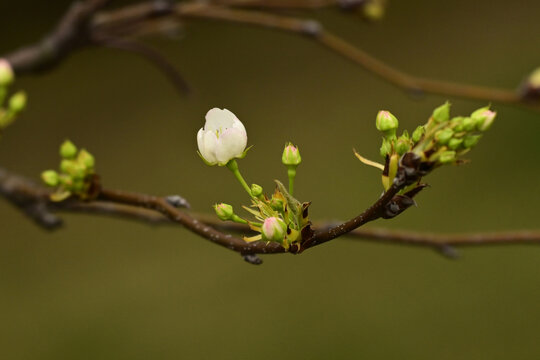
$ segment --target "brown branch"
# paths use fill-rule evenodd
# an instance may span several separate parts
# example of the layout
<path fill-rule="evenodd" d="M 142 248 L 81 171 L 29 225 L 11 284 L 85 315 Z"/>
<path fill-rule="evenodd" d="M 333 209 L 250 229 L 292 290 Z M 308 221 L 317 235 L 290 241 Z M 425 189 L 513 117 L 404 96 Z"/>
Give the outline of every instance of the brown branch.
<path fill-rule="evenodd" d="M 245 225 L 219 221 L 213 216 L 198 214 L 190 214 L 171 204 L 171 199 L 142 194 L 131 193 L 120 191 L 102 190 L 97 201 L 83 201 L 73 198 L 60 202 L 53 202 L 49 200 L 50 191 L 30 180 L 0 168 L 0 194 L 43 227 L 50 229 L 58 228 L 62 222 L 54 213 L 58 212 L 87 213 L 101 216 L 118 217 L 151 224 L 177 224 L 208 240 L 242 254 L 245 260 L 257 264 L 262 263 L 254 254 L 271 254 L 287 252 L 278 243 L 253 242 L 248 244 L 242 239 L 222 232 L 247 233 L 251 230 Z M 445 235 L 370 228 L 366 229 L 358 227 L 370 221 L 383 216 L 389 202 L 398 186 L 384 195 L 372 206 L 356 218 L 339 225 L 320 223 L 309 244 L 305 244 L 302 249 L 292 248 L 289 252 L 296 253 L 338 237 L 345 236 L 365 241 L 432 248 L 447 256 L 453 256 L 452 247 L 468 247 L 472 246 L 534 244 L 540 243 L 540 231 L 526 231 L 495 233 L 449 234 Z M 185 205 L 185 202 L 176 200 L 176 205 Z"/>
<path fill-rule="evenodd" d="M 454 83 L 418 77 L 403 72 L 375 58 L 366 52 L 330 32 L 326 31 L 317 22 L 272 14 L 263 11 L 243 10 L 235 7 L 282 8 L 314 7 L 319 8 L 334 4 L 343 5 L 337 1 L 329 0 L 303 1 L 299 0 L 223 0 L 220 5 L 195 1 L 175 4 L 169 1 L 153 1 L 124 7 L 118 10 L 102 13 L 95 13 L 109 1 L 103 0 L 88 0 L 81 3 L 75 3 L 61 20 L 56 29 L 42 41 L 37 44 L 25 47 L 5 56 L 18 75 L 44 70 L 58 64 L 71 52 L 82 46 L 91 45 L 93 37 L 113 36 L 111 37 L 126 36 L 137 32 L 138 26 L 150 20 L 162 19 L 170 22 L 171 18 L 181 21 L 185 19 L 211 19 L 266 27 L 310 36 L 315 41 L 335 53 L 350 60 L 386 81 L 408 91 L 416 93 L 430 93 L 453 97 L 457 97 L 518 105 L 539 111 L 540 105 L 536 98 L 532 99 L 523 91 L 501 89 Z M 175 71 L 163 66 L 164 61 L 157 61 L 157 56 L 138 46 L 135 50 L 131 43 L 129 50 L 144 56 L 160 67 L 178 87 L 183 87 L 181 79 Z M 126 49 L 125 43 L 118 45 Z"/>
<path fill-rule="evenodd" d="M 403 72 L 377 59 L 364 51 L 341 38 L 325 30 L 317 22 L 313 21 L 269 14 L 259 11 L 248 11 L 208 5 L 201 5 L 196 7 L 183 7 L 177 6 L 176 10 L 177 16 L 191 18 L 203 18 L 227 21 L 265 27 L 312 36 L 315 41 L 339 55 L 352 61 L 388 82 L 406 90 L 416 93 L 429 93 L 447 96 L 519 105 L 536 110 L 540 110 L 540 104 L 524 97 L 519 91 L 454 83 L 417 77 Z"/>

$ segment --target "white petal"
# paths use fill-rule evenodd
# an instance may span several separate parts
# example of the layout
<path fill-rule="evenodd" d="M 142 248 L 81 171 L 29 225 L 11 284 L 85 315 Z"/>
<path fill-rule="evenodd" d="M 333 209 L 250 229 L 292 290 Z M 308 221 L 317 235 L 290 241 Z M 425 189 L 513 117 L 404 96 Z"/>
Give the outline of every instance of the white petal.
<path fill-rule="evenodd" d="M 197 135 L 197 143 L 199 152 L 202 154 L 204 153 L 204 143 L 203 139 L 204 135 L 204 131 L 202 127 L 198 132 Z"/>
<path fill-rule="evenodd" d="M 241 156 L 247 144 L 247 134 L 242 130 L 235 128 L 231 128 L 224 131 L 220 136 L 217 141 L 216 158 L 220 164 L 224 164 L 233 158 Z"/>
<path fill-rule="evenodd" d="M 203 148 L 200 154 L 205 158 L 207 162 L 213 164 L 217 163 L 216 154 L 216 149 L 218 144 L 218 140 L 216 134 L 211 131 L 206 131 L 203 135 Z"/>
<path fill-rule="evenodd" d="M 224 110 L 217 108 L 213 108 L 207 112 L 205 118 L 206 120 L 204 129 L 208 131 L 213 131 L 224 130 L 233 126 L 235 120 L 237 120 L 236 116 L 231 112 L 225 109 Z"/>

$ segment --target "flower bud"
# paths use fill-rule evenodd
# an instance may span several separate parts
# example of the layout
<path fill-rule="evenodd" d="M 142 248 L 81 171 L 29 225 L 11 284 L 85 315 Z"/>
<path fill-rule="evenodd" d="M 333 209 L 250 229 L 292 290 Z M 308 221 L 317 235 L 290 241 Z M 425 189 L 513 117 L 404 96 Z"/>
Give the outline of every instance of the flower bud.
<path fill-rule="evenodd" d="M 432 117 L 436 123 L 441 123 L 449 120 L 450 112 L 450 103 L 447 101 L 446 103 L 436 108 L 433 112 Z"/>
<path fill-rule="evenodd" d="M 379 111 L 376 118 L 376 128 L 380 131 L 384 133 L 388 137 L 395 137 L 396 130 L 399 125 L 398 119 L 392 114 L 388 111 Z"/>
<path fill-rule="evenodd" d="M 471 117 L 475 123 L 476 129 L 480 131 L 485 131 L 489 129 L 494 121 L 496 116 L 496 112 L 490 111 L 488 106 L 474 111 L 471 115 Z"/>
<path fill-rule="evenodd" d="M 435 135 L 435 139 L 437 140 L 438 144 L 443 145 L 447 144 L 453 136 L 454 135 L 454 131 L 450 128 L 446 128 L 442 130 L 437 131 Z"/>
<path fill-rule="evenodd" d="M 483 135 L 466 135 L 463 140 L 463 146 L 465 149 L 469 149 L 475 146 L 478 142 L 482 136 Z"/>
<path fill-rule="evenodd" d="M 464 140 L 459 138 L 452 138 L 448 143 L 448 148 L 452 150 L 455 150 L 460 147 Z"/>
<path fill-rule="evenodd" d="M 455 117 L 451 119 L 451 123 L 452 127 L 455 132 L 460 132 L 464 130 L 463 126 L 463 122 L 465 118 L 461 116 L 457 117 Z"/>
<path fill-rule="evenodd" d="M 10 64 L 7 60 L 3 59 L 0 59 L 0 87 L 4 87 L 12 83 L 14 79 L 14 73 L 12 68 Z"/>
<path fill-rule="evenodd" d="M 282 163 L 285 165 L 299 165 L 301 162 L 301 157 L 298 148 L 293 145 L 292 143 L 288 143 L 285 147 L 282 156 Z"/>
<path fill-rule="evenodd" d="M 77 162 L 73 160 L 63 159 L 60 164 L 60 170 L 64 173 L 69 175 L 74 178 L 84 178 L 86 174 L 85 168 L 82 166 Z"/>
<path fill-rule="evenodd" d="M 456 159 L 456 152 L 454 151 L 444 151 L 439 155 L 438 162 L 442 164 L 446 164 L 454 162 Z"/>
<path fill-rule="evenodd" d="M 414 143 L 416 143 L 420 141 L 425 132 L 425 127 L 423 126 L 418 126 L 414 131 L 412 135 L 412 139 Z"/>
<path fill-rule="evenodd" d="M 411 147 L 410 145 L 410 142 L 407 137 L 403 136 L 402 136 L 396 141 L 395 146 L 396 151 L 400 156 L 409 151 Z"/>
<path fill-rule="evenodd" d="M 475 120 L 470 117 L 465 117 L 462 124 L 463 126 L 463 131 L 467 131 L 468 132 L 474 130 L 476 126 L 476 124 Z"/>
<path fill-rule="evenodd" d="M 271 201 L 270 202 L 270 207 L 274 210 L 280 212 L 284 211 L 284 204 L 283 200 L 278 198 L 272 197 Z"/>
<path fill-rule="evenodd" d="M 282 243 L 286 234 L 287 226 L 284 221 L 279 218 L 275 217 L 268 217 L 264 222 L 261 228 L 262 239 L 266 241 L 274 241 Z"/>
<path fill-rule="evenodd" d="M 15 113 L 17 113 L 21 111 L 25 108 L 27 100 L 26 95 L 24 91 L 20 91 L 10 97 L 9 104 L 9 110 Z"/>
<path fill-rule="evenodd" d="M 216 214 L 220 220 L 224 221 L 231 220 L 234 214 L 233 208 L 231 205 L 223 203 L 219 203 L 221 204 L 215 204 L 214 207 Z"/>
<path fill-rule="evenodd" d="M 86 168 L 91 169 L 93 168 L 95 164 L 95 160 L 92 154 L 90 154 L 87 150 L 83 149 L 81 149 L 77 157 L 77 161 L 81 164 L 85 166 Z"/>
<path fill-rule="evenodd" d="M 62 144 L 60 148 L 60 154 L 62 158 L 68 159 L 72 159 L 76 156 L 77 150 L 76 146 L 69 140 L 65 140 Z"/>
<path fill-rule="evenodd" d="M 52 170 L 47 170 L 43 172 L 42 171 L 41 177 L 44 183 L 49 186 L 52 187 L 56 187 L 59 183 L 59 179 L 58 174 L 56 171 Z"/>
<path fill-rule="evenodd" d="M 257 197 L 261 196 L 263 192 L 263 188 L 260 185 L 256 184 L 252 184 L 251 187 L 251 192 L 252 196 Z"/>

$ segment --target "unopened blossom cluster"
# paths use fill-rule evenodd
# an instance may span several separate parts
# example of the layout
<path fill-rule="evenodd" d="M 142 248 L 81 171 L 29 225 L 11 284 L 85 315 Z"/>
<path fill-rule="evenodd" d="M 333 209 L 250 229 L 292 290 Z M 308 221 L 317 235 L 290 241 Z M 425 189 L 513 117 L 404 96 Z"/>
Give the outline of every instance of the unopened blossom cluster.
<path fill-rule="evenodd" d="M 270 196 L 265 195 L 262 187 L 257 184 L 248 185 L 241 173 L 236 159 L 241 159 L 246 155 L 247 133 L 243 124 L 232 112 L 226 109 L 213 108 L 206 113 L 205 124 L 197 133 L 198 154 L 207 165 L 213 165 L 226 166 L 233 174 L 251 198 L 251 206 L 243 208 L 253 215 L 256 220 L 248 220 L 237 215 L 231 205 L 223 203 L 214 205 L 214 209 L 218 218 L 224 221 L 231 221 L 249 225 L 258 235 L 243 238 L 247 241 L 273 241 L 278 242 L 286 248 L 301 240 L 301 230 L 310 223 L 307 217 L 307 204 L 302 204 L 292 196 L 294 189 L 294 182 L 296 175 L 296 168 L 301 163 L 301 158 L 298 148 L 291 143 L 286 144 L 282 156 L 282 162 L 287 168 L 289 184 L 288 191 L 279 181 L 274 193 Z"/>
<path fill-rule="evenodd" d="M 15 76 L 12 68 L 8 61 L 4 59 L 0 59 L 0 136 L 3 129 L 13 123 L 17 116 L 26 106 L 27 101 L 25 91 L 19 91 L 11 95 L 7 101 L 9 90 L 10 85 L 14 82 Z"/>

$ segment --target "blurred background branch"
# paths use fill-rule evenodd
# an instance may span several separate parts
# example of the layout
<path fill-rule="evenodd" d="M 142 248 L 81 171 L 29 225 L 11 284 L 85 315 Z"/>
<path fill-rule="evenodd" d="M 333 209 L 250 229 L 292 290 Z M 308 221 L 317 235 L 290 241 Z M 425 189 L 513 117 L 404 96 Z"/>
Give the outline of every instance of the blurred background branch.
<path fill-rule="evenodd" d="M 125 39 L 140 35 L 165 32 L 187 20 L 206 19 L 265 27 L 309 36 L 313 40 L 336 54 L 348 59 L 384 80 L 407 91 L 413 95 L 420 95 L 424 93 L 517 105 L 540 111 L 540 96 L 536 87 L 532 87 L 526 82 L 515 90 L 502 89 L 455 83 L 413 76 L 379 60 L 367 52 L 337 35 L 325 29 L 323 25 L 315 21 L 273 14 L 272 10 L 315 9 L 331 6 L 337 6 L 350 11 L 366 5 L 368 1 L 345 2 L 339 1 L 299 1 L 251 0 L 205 2 L 191 1 L 178 3 L 164 0 L 142 2 L 106 12 L 101 9 L 111 1 L 87 0 L 73 5 L 60 21 L 56 29 L 37 44 L 27 46 L 4 56 L 11 64 L 17 75 L 41 71 L 58 64 L 73 51 L 81 47 L 91 45 L 105 46 L 132 52 L 149 60 L 165 74 L 181 92 L 186 92 L 187 85 L 177 70 L 155 51 L 132 40 Z M 255 8 L 259 10 L 243 10 L 236 7 Z"/>

